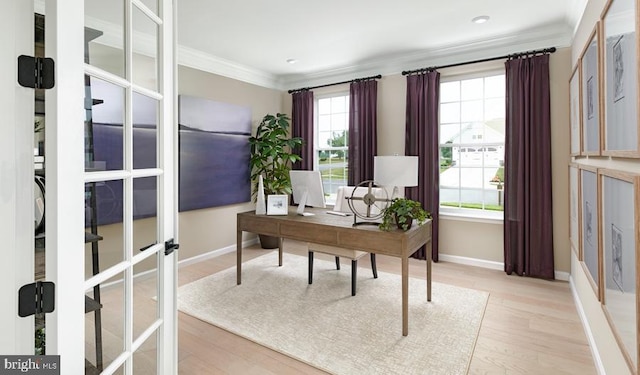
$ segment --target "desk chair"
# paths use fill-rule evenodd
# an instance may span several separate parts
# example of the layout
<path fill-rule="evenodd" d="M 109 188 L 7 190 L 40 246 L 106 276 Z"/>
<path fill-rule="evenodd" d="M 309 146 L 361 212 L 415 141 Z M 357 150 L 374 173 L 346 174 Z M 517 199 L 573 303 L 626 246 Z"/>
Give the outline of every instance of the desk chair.
<path fill-rule="evenodd" d="M 365 251 L 355 250 L 313 243 L 307 243 L 308 255 L 308 284 L 312 284 L 313 278 L 313 267 L 314 253 L 317 252 L 335 256 L 336 265 L 336 269 L 340 271 L 340 257 L 351 259 L 352 270 L 351 275 L 352 280 L 351 287 L 351 295 L 356 296 L 356 286 L 357 264 L 357 260 L 368 253 Z M 346 198 L 351 196 L 354 191 L 354 186 L 342 186 L 338 188 L 336 202 L 333 211 L 343 212 L 353 214 L 350 209 Z M 377 278 L 377 271 L 375 257 L 375 253 L 370 253 L 373 278 Z M 353 195 L 359 197 L 363 196 L 367 191 L 367 187 L 358 187 Z M 381 188 L 373 188 L 372 191 L 376 196 L 382 198 L 383 193 Z M 351 203 L 365 205 L 360 201 L 355 201 Z"/>

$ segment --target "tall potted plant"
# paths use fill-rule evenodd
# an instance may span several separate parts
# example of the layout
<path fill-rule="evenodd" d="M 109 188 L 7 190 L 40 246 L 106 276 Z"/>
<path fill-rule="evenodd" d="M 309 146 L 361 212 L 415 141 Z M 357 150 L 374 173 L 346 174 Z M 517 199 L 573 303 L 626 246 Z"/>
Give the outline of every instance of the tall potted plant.
<path fill-rule="evenodd" d="M 294 149 L 300 147 L 303 143 L 302 138 L 289 136 L 290 126 L 290 119 L 286 114 L 278 113 L 274 116 L 270 114 L 265 115 L 257 128 L 255 136 L 249 137 L 250 149 L 250 164 L 253 198 L 254 202 L 257 197 L 259 176 L 263 176 L 264 195 L 277 194 L 291 194 L 291 186 L 289 173 L 294 162 L 302 160 L 300 156 L 293 153 Z M 277 247 L 277 243 L 266 245 L 264 236 L 260 236 L 263 247 L 268 248 Z"/>

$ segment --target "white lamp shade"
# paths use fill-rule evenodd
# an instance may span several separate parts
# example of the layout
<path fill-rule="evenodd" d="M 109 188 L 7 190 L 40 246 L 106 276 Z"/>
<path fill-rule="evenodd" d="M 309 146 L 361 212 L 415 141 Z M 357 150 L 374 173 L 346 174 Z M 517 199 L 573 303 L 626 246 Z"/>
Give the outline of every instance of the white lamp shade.
<path fill-rule="evenodd" d="M 405 187 L 412 187 L 418 185 L 418 156 L 396 156 L 374 156 L 374 180 L 382 186 Z"/>

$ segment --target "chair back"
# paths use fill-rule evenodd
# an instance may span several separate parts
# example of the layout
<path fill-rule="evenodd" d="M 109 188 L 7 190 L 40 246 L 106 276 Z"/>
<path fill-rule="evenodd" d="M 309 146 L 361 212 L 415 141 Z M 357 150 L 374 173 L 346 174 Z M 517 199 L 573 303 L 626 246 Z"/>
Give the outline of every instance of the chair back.
<path fill-rule="evenodd" d="M 336 202 L 333 211 L 352 213 L 352 212 L 349 206 L 348 198 L 354 197 L 363 198 L 368 191 L 368 187 L 340 186 L 337 191 Z M 357 212 L 366 213 L 367 205 L 362 200 L 355 200 L 352 202 Z M 374 195 L 378 199 L 384 199 L 385 196 L 383 188 L 374 187 L 371 190 Z M 371 215 L 376 215 L 380 213 L 379 205 L 374 204 L 371 208 Z"/>

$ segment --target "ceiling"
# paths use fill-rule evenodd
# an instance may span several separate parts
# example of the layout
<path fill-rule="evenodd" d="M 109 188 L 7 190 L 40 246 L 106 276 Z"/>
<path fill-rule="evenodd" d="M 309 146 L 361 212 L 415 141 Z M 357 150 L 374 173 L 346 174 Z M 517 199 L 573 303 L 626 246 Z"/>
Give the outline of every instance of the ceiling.
<path fill-rule="evenodd" d="M 193 65 L 210 65 L 207 70 L 253 83 L 286 89 L 378 74 L 391 74 L 411 69 L 457 62 L 554 46 L 563 47 L 570 45 L 575 27 L 584 10 L 587 0 L 398 0 L 324 0 L 320 1 L 298 0 L 258 0 L 226 1 L 179 0 L 178 5 L 178 41 L 180 45 L 180 63 L 190 64 L 186 60 L 200 60 Z M 489 22 L 480 25 L 470 22 L 475 16 L 490 16 Z M 287 59 L 296 59 L 296 64 L 287 63 Z"/>

